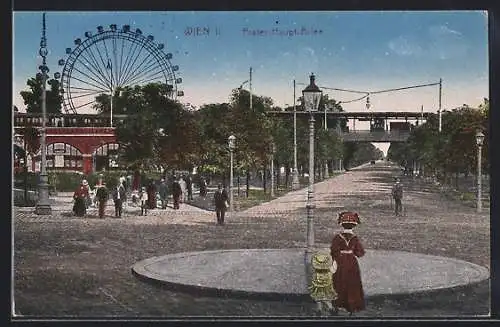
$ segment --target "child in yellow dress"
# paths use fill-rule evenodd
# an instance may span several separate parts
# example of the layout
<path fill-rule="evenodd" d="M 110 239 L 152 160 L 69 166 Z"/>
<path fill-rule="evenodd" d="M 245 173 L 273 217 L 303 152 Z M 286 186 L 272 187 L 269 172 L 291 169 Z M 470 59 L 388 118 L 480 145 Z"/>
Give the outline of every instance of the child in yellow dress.
<path fill-rule="evenodd" d="M 329 254 L 317 253 L 312 256 L 311 264 L 313 271 L 311 284 L 309 287 L 310 294 L 317 305 L 317 313 L 321 315 L 325 315 L 329 312 L 332 316 L 338 313 L 337 309 L 333 307 L 334 300 L 337 300 L 337 294 L 333 287 L 332 275 L 336 269 L 335 263 Z"/>

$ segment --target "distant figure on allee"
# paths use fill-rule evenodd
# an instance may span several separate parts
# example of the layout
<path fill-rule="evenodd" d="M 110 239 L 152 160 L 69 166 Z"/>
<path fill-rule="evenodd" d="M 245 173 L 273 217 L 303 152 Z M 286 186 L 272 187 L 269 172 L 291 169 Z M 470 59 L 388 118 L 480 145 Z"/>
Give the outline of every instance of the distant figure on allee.
<path fill-rule="evenodd" d="M 115 208 L 115 217 L 120 217 L 122 216 L 123 204 L 126 200 L 126 193 L 125 188 L 122 183 L 118 183 L 116 187 L 113 189 L 112 196 L 114 202 Z"/>
<path fill-rule="evenodd" d="M 224 225 L 225 212 L 227 211 L 229 204 L 228 194 L 222 184 L 218 184 L 218 188 L 217 190 L 214 194 L 214 202 L 217 220 L 217 225 Z"/>
<path fill-rule="evenodd" d="M 402 204 L 403 190 L 403 186 L 401 183 L 399 178 L 396 178 L 392 190 L 392 196 L 394 200 L 395 204 L 395 214 L 396 216 L 401 215 L 402 211 Z"/>
<path fill-rule="evenodd" d="M 83 180 L 80 185 L 75 191 L 73 196 L 74 200 L 73 213 L 77 216 L 83 217 L 86 213 L 86 200 L 88 197 L 88 189 L 85 184 L 86 180 Z"/>
<path fill-rule="evenodd" d="M 161 202 L 161 207 L 162 209 L 166 209 L 168 200 L 168 186 L 165 180 L 166 179 L 161 179 L 161 181 L 159 187 L 159 194 Z"/>
<path fill-rule="evenodd" d="M 182 193 L 181 185 L 180 185 L 178 176 L 177 178 L 176 176 L 173 181 L 172 185 L 173 205 L 176 210 L 180 208 L 180 200 Z"/>

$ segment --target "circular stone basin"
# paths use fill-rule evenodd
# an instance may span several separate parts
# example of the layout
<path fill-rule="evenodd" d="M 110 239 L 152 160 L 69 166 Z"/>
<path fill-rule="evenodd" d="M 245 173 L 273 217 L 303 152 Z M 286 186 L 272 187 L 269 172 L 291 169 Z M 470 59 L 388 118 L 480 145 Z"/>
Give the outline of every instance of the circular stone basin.
<path fill-rule="evenodd" d="M 306 276 L 304 265 L 304 249 L 247 249 L 208 251 L 179 253 L 146 259 L 135 264 L 132 268 L 133 273 L 137 276 L 148 280 L 158 282 L 170 288 L 187 291 L 204 291 L 218 296 L 229 295 L 257 296 L 269 298 L 307 298 L 309 294 L 307 289 Z M 366 296 L 413 293 L 460 286 L 478 282 L 489 278 L 489 270 L 478 265 L 457 259 L 398 251 L 367 250 L 365 256 L 359 259 L 363 286 Z M 319 251 L 329 253 L 328 248 Z"/>

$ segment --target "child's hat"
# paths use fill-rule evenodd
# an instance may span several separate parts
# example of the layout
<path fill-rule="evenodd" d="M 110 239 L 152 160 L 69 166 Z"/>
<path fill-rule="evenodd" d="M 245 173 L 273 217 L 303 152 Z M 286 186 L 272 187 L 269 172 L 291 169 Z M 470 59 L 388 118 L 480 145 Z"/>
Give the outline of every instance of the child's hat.
<path fill-rule="evenodd" d="M 361 223 L 358 214 L 354 212 L 348 212 L 343 212 L 339 213 L 338 222 L 339 224 L 343 224 L 347 223 L 357 225 Z"/>
<path fill-rule="evenodd" d="M 331 268 L 332 266 L 332 259 L 330 255 L 329 254 L 321 253 L 317 253 L 312 256 L 312 257 L 311 261 L 313 269 L 318 270 L 327 270 Z"/>

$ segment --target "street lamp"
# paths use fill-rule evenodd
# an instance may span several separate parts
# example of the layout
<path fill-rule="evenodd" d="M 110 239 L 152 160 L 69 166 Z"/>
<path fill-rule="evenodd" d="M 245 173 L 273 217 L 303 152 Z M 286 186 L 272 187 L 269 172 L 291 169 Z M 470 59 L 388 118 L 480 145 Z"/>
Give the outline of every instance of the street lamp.
<path fill-rule="evenodd" d="M 313 113 L 318 111 L 319 106 L 322 95 L 322 92 L 315 83 L 315 78 L 314 74 L 310 74 L 310 84 L 302 91 L 305 110 L 310 113 L 309 126 L 309 183 L 308 187 L 306 208 L 307 212 L 307 227 L 306 244 L 305 259 L 306 267 L 309 267 L 314 244 L 314 227 L 313 222 L 315 205 L 314 204 L 314 123 L 315 121 Z M 310 273 L 309 269 L 305 270 Z"/>
<path fill-rule="evenodd" d="M 235 142 L 236 138 L 234 135 L 230 135 L 228 139 L 229 143 L 230 157 L 230 212 L 232 216 L 232 214 L 234 210 L 233 197 L 233 152 L 235 148 Z"/>
<path fill-rule="evenodd" d="M 275 148 L 275 144 L 273 141 L 271 144 L 271 198 L 274 198 L 274 162 Z"/>
<path fill-rule="evenodd" d="M 328 107 L 325 103 L 324 118 L 324 128 L 326 133 L 328 132 L 327 115 L 327 111 Z M 325 179 L 329 178 L 328 161 L 328 159 L 325 159 L 325 166 L 324 177 Z"/>
<path fill-rule="evenodd" d="M 479 214 L 482 210 L 482 173 L 481 168 L 482 151 L 482 147 L 484 140 L 485 136 L 481 131 L 477 131 L 476 136 L 476 143 L 478 147 L 477 158 L 477 211 Z"/>
<path fill-rule="evenodd" d="M 46 119 L 47 121 L 46 112 L 46 86 L 49 70 L 46 64 L 46 57 L 48 54 L 46 38 L 46 28 L 45 13 L 43 13 L 42 20 L 42 34 L 39 53 L 42 58 L 42 65 L 38 67 L 41 71 L 42 87 L 41 101 L 42 117 L 41 140 L 40 144 L 41 146 L 41 163 L 39 189 L 39 198 L 34 212 L 38 215 L 50 215 L 52 212 L 49 200 L 48 187 L 48 178 L 46 170 Z"/>

